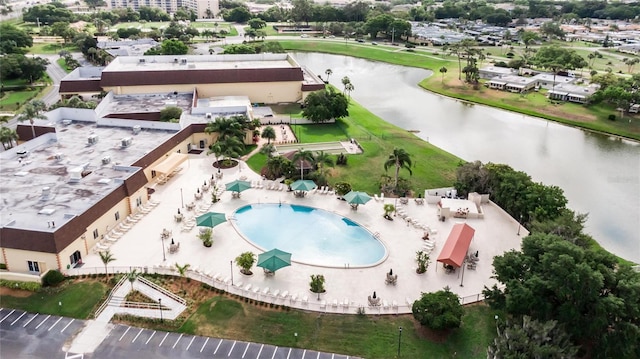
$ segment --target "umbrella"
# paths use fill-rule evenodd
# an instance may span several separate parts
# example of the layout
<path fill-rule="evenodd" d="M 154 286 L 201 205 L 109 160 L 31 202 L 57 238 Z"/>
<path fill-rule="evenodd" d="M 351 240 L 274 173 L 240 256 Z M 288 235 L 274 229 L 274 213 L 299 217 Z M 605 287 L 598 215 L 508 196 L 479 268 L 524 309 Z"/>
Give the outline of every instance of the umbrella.
<path fill-rule="evenodd" d="M 234 181 L 226 184 L 226 190 L 234 192 L 241 192 L 250 188 L 251 188 L 251 183 L 247 181 L 237 180 Z"/>
<path fill-rule="evenodd" d="M 317 186 L 314 181 L 310 180 L 297 180 L 290 185 L 291 189 L 295 191 L 308 191 L 313 189 L 317 187 Z"/>
<path fill-rule="evenodd" d="M 271 250 L 263 253 L 258 256 L 257 266 L 265 269 L 269 271 L 274 272 L 279 269 L 291 265 L 291 253 L 285 252 L 275 248 Z"/>
<path fill-rule="evenodd" d="M 344 198 L 348 203 L 357 205 L 362 204 L 364 204 L 371 200 L 371 198 L 366 192 L 351 191 L 344 196 Z"/>
<path fill-rule="evenodd" d="M 213 228 L 213 227 L 226 221 L 226 217 L 224 213 L 208 212 L 196 218 L 196 222 L 197 226 L 209 227 Z"/>

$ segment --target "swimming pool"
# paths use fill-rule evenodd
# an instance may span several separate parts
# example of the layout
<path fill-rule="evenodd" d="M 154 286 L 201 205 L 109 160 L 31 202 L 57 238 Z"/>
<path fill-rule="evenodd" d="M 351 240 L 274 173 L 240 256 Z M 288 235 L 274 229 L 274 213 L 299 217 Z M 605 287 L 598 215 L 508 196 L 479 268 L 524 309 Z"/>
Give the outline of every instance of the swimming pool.
<path fill-rule="evenodd" d="M 321 209 L 306 206 L 283 204 L 253 204 L 239 208 L 234 215 L 236 227 L 246 240 L 265 250 L 270 250 L 275 248 L 292 253 L 292 261 L 314 265 L 332 267 L 361 267 L 377 265 L 387 257 L 387 251 L 383 244 L 364 228 L 347 218 Z"/>

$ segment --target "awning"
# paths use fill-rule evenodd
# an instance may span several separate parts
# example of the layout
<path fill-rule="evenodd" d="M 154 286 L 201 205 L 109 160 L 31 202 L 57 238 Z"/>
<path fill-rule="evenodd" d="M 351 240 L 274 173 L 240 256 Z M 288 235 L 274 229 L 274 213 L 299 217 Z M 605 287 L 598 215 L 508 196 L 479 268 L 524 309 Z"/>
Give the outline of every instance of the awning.
<path fill-rule="evenodd" d="M 472 239 L 474 236 L 475 230 L 465 223 L 454 225 L 444 246 L 438 257 L 437 261 L 456 267 L 461 267 L 466 256 Z"/>
<path fill-rule="evenodd" d="M 188 159 L 188 155 L 179 153 L 173 153 L 170 155 L 161 162 L 152 168 L 153 171 L 167 175 L 174 171 L 175 169 Z"/>

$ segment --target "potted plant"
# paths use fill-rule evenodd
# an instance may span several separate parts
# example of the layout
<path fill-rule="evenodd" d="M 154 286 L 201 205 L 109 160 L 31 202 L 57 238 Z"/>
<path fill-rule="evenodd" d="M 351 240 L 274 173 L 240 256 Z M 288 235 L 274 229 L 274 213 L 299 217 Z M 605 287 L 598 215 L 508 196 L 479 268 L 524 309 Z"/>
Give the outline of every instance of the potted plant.
<path fill-rule="evenodd" d="M 212 188 L 212 203 L 216 203 L 220 200 L 217 195 L 218 189 L 217 185 L 214 185 Z"/>
<path fill-rule="evenodd" d="M 396 210 L 394 205 L 392 204 L 385 204 L 383 208 L 384 208 L 384 212 L 385 212 L 383 217 L 388 220 L 393 220 L 393 218 L 389 215 Z"/>
<path fill-rule="evenodd" d="M 339 199 L 343 199 L 342 197 L 348 193 L 352 190 L 352 186 L 348 183 L 346 182 L 340 182 L 335 184 L 334 188 L 336 193 L 339 197 Z"/>
<path fill-rule="evenodd" d="M 291 186 L 291 184 L 295 181 L 289 178 L 286 178 L 284 181 L 284 183 L 287 187 L 287 191 L 289 192 L 293 191 L 290 186 Z"/>
<path fill-rule="evenodd" d="M 325 280 L 324 276 L 320 274 L 316 274 L 318 275 L 311 275 L 310 287 L 310 291 L 314 293 L 320 294 L 326 292 L 325 287 L 324 289 Z"/>
<path fill-rule="evenodd" d="M 428 263 L 430 258 L 428 254 L 426 252 L 422 251 L 418 251 L 417 253 L 416 251 L 416 258 L 417 266 L 416 273 L 420 274 L 425 273 L 428 267 Z"/>
<path fill-rule="evenodd" d="M 254 253 L 250 252 L 245 252 L 238 255 L 235 259 L 236 264 L 241 268 L 240 272 L 245 275 L 251 275 L 253 274 L 251 270 L 251 269 L 254 264 L 256 260 L 256 257 Z"/>
<path fill-rule="evenodd" d="M 212 230 L 211 228 L 207 228 L 203 230 L 198 234 L 198 238 L 202 241 L 204 246 L 207 247 L 211 247 L 213 243 L 212 234 Z"/>

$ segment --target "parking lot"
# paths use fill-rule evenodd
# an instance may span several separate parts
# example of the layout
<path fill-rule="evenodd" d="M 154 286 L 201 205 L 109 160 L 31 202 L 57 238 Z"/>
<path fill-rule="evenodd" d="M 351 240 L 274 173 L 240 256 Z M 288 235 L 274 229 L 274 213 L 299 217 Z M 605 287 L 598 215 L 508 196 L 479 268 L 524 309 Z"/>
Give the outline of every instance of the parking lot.
<path fill-rule="evenodd" d="M 106 338 L 97 348 L 94 353 L 87 353 L 82 356 L 64 352 L 64 348 L 83 327 L 86 321 L 70 318 L 30 313 L 18 310 L 0 308 L 0 358 L 87 358 L 106 359 L 129 358 L 143 359 L 160 358 L 221 358 L 244 359 L 348 359 L 353 357 L 304 349 L 279 347 L 270 345 L 157 331 L 121 325 L 116 325 Z"/>

